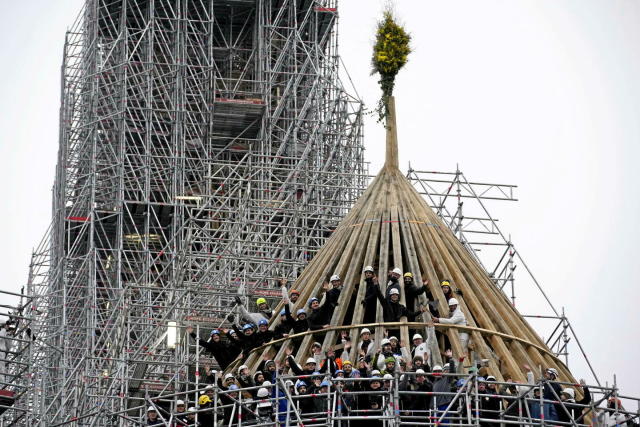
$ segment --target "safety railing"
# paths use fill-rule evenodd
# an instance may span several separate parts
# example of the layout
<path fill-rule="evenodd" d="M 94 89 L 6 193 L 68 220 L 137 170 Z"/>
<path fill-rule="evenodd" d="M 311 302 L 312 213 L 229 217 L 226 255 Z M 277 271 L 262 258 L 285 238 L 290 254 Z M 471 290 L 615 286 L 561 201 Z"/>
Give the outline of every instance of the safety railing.
<path fill-rule="evenodd" d="M 634 405 L 635 411 L 625 409 L 615 387 L 583 386 L 589 389 L 591 400 L 583 403 L 560 398 L 553 386 L 579 388 L 583 385 L 550 381 L 542 379 L 532 384 L 508 382 L 487 381 L 475 374 L 398 372 L 386 377 L 334 377 L 330 374 L 316 374 L 303 376 L 280 375 L 265 384 L 239 388 L 219 379 L 215 383 L 175 393 L 147 397 L 137 405 L 114 415 L 124 418 L 136 425 L 146 425 L 155 418 L 157 425 L 179 426 L 258 425 L 299 426 L 330 425 L 337 426 L 364 425 L 372 422 L 378 425 L 408 425 L 433 426 L 445 424 L 452 426 L 485 426 L 512 425 L 571 426 L 635 424 L 640 416 L 640 399 L 624 397 L 625 405 Z M 138 418 L 129 416 L 133 412 L 139 412 Z M 185 405 L 177 407 L 180 399 Z"/>

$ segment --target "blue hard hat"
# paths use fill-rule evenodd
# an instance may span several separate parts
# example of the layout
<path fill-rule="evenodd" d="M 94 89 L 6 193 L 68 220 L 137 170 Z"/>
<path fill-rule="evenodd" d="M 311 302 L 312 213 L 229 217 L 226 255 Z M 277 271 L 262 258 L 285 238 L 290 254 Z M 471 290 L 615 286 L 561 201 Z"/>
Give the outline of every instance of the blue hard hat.
<path fill-rule="evenodd" d="M 305 314 L 306 316 L 306 311 L 304 309 L 300 309 L 298 310 L 297 311 L 297 316 L 301 315 L 299 314 Z"/>
<path fill-rule="evenodd" d="M 283 308 L 280 312 L 280 316 L 282 316 L 286 315 L 286 310 L 284 309 Z"/>
<path fill-rule="evenodd" d="M 231 390 L 237 390 L 240 388 L 235 384 L 231 384 L 228 389 Z"/>
<path fill-rule="evenodd" d="M 234 329 L 230 329 L 229 332 L 229 334 L 234 335 L 232 334 L 237 334 L 237 333 Z"/>
<path fill-rule="evenodd" d="M 258 322 L 258 324 L 259 326 L 268 325 L 268 321 L 265 319 L 263 319 Z"/>
<path fill-rule="evenodd" d="M 300 380 L 298 380 L 295 385 L 296 389 L 297 389 L 303 386 L 306 387 L 307 387 L 307 385 L 304 381 Z"/>
<path fill-rule="evenodd" d="M 321 382 L 320 387 L 329 387 L 330 385 L 328 381 L 325 380 Z"/>
<path fill-rule="evenodd" d="M 220 335 L 220 331 L 218 329 L 214 329 L 211 331 L 211 335 Z"/>
<path fill-rule="evenodd" d="M 308 305 L 310 308 L 312 304 L 315 300 L 315 302 L 319 302 L 318 298 L 312 297 L 314 298 L 312 298 L 308 301 Z"/>
<path fill-rule="evenodd" d="M 344 374 L 344 371 L 342 370 L 336 370 L 334 376 L 337 376 L 339 374 Z"/>
<path fill-rule="evenodd" d="M 249 324 L 245 324 L 243 327 L 243 330 L 253 329 L 253 325 L 248 323 Z"/>
<path fill-rule="evenodd" d="M 484 382 L 487 380 L 484 377 L 480 376 L 478 376 L 477 380 L 480 382 Z"/>
<path fill-rule="evenodd" d="M 466 382 L 465 379 L 458 379 L 455 384 L 457 388 L 464 386 L 465 382 Z"/>

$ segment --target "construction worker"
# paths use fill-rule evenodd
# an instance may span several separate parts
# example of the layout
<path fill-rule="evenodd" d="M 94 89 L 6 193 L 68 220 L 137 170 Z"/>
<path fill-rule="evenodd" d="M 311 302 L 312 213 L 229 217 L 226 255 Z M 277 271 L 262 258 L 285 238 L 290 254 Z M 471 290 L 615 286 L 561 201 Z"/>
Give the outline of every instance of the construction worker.
<path fill-rule="evenodd" d="M 399 391 L 408 391 L 421 392 L 420 394 L 414 395 L 406 395 L 401 397 L 402 408 L 407 411 L 425 411 L 431 408 L 431 397 L 433 389 L 433 383 L 427 379 L 424 369 L 416 368 L 415 372 L 415 376 L 405 374 L 401 378 L 399 386 Z M 424 412 L 415 412 L 415 416 L 424 415 Z"/>
<path fill-rule="evenodd" d="M 583 398 L 577 401 L 575 399 L 575 389 L 568 387 L 563 389 L 560 396 L 566 411 L 562 408 L 559 408 L 558 415 L 558 421 L 565 423 L 570 424 L 572 420 L 579 424 L 583 424 L 581 418 L 585 408 L 580 405 L 589 405 L 591 402 L 591 394 L 583 378 L 579 382 L 581 386 L 583 394 Z"/>
<path fill-rule="evenodd" d="M 244 358 L 248 357 L 250 351 L 256 348 L 260 345 L 260 338 L 255 332 L 255 327 L 252 323 L 248 323 L 243 326 L 235 325 L 234 328 L 238 331 L 237 336 L 242 349 L 242 357 Z"/>
<path fill-rule="evenodd" d="M 184 401 L 182 400 L 178 400 L 176 401 L 175 412 L 175 418 L 178 423 L 177 425 L 181 426 L 185 425 L 184 426 L 188 425 L 187 415 L 186 410 L 186 405 Z"/>
<path fill-rule="evenodd" d="M 329 280 L 331 288 L 326 291 L 325 298 L 325 304 L 329 304 L 327 311 L 328 312 L 327 316 L 330 322 L 334 312 L 335 308 L 338 304 L 342 286 L 342 282 L 340 276 L 337 274 L 333 274 Z"/>
<path fill-rule="evenodd" d="M 434 378 L 433 383 L 433 391 L 436 396 L 436 401 L 435 403 L 438 411 L 445 411 L 454 397 L 453 395 L 445 395 L 442 393 L 450 393 L 455 383 L 457 378 L 453 376 L 442 374 L 455 373 L 457 368 L 453 359 L 451 350 L 447 350 L 445 355 L 448 359 L 448 363 L 444 367 L 437 365 L 433 367 Z M 444 418 L 442 423 L 447 423 L 450 421 L 446 418 Z M 437 415 L 440 416 L 441 412 Z"/>
<path fill-rule="evenodd" d="M 456 294 L 457 295 L 461 297 L 463 296 L 463 292 L 459 289 L 457 289 L 454 291 L 451 285 L 451 281 L 447 279 L 441 281 L 441 288 L 445 297 L 447 301 L 452 298 L 454 298 Z"/>
<path fill-rule="evenodd" d="M 298 364 L 293 357 L 290 349 L 287 349 L 287 358 L 290 367 L 294 374 L 300 376 L 309 376 L 315 373 L 317 364 L 315 357 L 308 357 L 303 367 Z M 325 368 L 327 365 L 325 363 Z"/>
<path fill-rule="evenodd" d="M 400 268 L 396 267 L 388 273 L 388 280 L 385 297 L 388 298 L 392 289 L 397 289 L 400 293 L 400 279 L 403 273 Z"/>
<path fill-rule="evenodd" d="M 426 329 L 427 329 L 427 339 L 425 342 L 421 334 L 417 333 L 413 335 L 412 339 L 413 347 L 411 353 L 413 357 L 417 356 L 421 356 L 425 365 L 427 365 L 427 370 L 432 363 L 431 356 L 431 349 L 436 343 L 436 339 L 435 328 L 433 324 L 429 324 Z"/>
<path fill-rule="evenodd" d="M 561 385 L 556 381 L 558 378 L 558 371 L 554 368 L 547 368 L 544 373 L 545 382 L 543 388 L 543 400 L 555 401 L 559 400 L 562 390 Z M 545 403 L 545 405 L 550 405 L 548 415 L 550 420 L 558 421 L 558 415 L 560 408 L 559 409 L 560 404 L 549 404 Z"/>
<path fill-rule="evenodd" d="M 367 328 L 363 328 L 360 333 L 360 340 L 358 344 L 358 349 L 360 356 L 364 357 L 367 361 L 371 360 L 375 352 L 375 342 L 371 338 L 371 331 Z"/>
<path fill-rule="evenodd" d="M 416 316 L 428 310 L 424 306 L 420 306 L 420 310 L 413 312 L 409 311 L 404 305 L 400 304 L 400 291 L 396 288 L 391 289 L 388 293 L 388 297 L 384 298 L 380 290 L 379 286 L 376 286 L 378 298 L 383 308 L 383 317 L 385 322 L 399 322 L 402 317 Z M 399 331 L 397 330 L 391 330 L 390 333 L 397 335 Z"/>
<path fill-rule="evenodd" d="M 366 266 L 363 272 L 365 277 L 365 282 L 366 288 L 364 300 L 361 302 L 364 306 L 364 318 L 363 320 L 365 324 L 376 322 L 376 310 L 377 304 L 376 302 L 377 298 L 376 285 L 379 285 L 372 266 Z"/>
<path fill-rule="evenodd" d="M 268 342 L 272 341 L 275 337 L 275 332 L 268 329 L 268 321 L 265 319 L 261 319 L 258 323 L 258 330 L 256 333 L 256 338 L 258 345 L 261 345 Z"/>
<path fill-rule="evenodd" d="M 273 421 L 273 414 L 274 412 L 273 405 L 270 399 L 271 395 L 268 389 L 264 387 L 260 387 L 257 392 L 257 399 L 259 400 L 256 407 L 258 419 L 259 419 L 260 423 L 268 424 Z"/>
<path fill-rule="evenodd" d="M 312 330 L 317 330 L 327 328 L 329 327 L 330 315 L 333 311 L 330 303 L 325 300 L 321 305 L 319 299 L 314 297 L 309 300 L 308 305 L 311 310 L 308 318 L 309 328 Z"/>
<path fill-rule="evenodd" d="M 296 315 L 296 320 L 293 325 L 293 331 L 295 334 L 303 332 L 309 330 L 309 323 L 307 317 L 306 310 L 302 308 L 297 310 Z"/>
<path fill-rule="evenodd" d="M 298 290 L 294 289 L 293 288 L 290 292 L 289 290 L 289 299 L 292 304 L 295 304 L 298 300 L 300 296 L 300 292 Z"/>
<path fill-rule="evenodd" d="M 149 426 L 160 426 L 165 424 L 159 417 L 158 413 L 155 407 L 150 405 L 147 409 L 147 418 L 146 425 Z"/>
<path fill-rule="evenodd" d="M 289 305 L 285 299 L 284 308 L 280 312 L 280 323 L 275 327 L 274 331 L 274 338 L 277 339 L 288 337 L 290 331 L 295 323 L 295 319 L 291 315 L 291 314 Z"/>
<path fill-rule="evenodd" d="M 412 272 L 406 272 L 403 276 L 405 299 L 406 306 L 409 311 L 415 311 L 415 301 L 418 297 L 420 295 L 428 291 L 428 287 L 426 283 L 423 283 L 422 286 L 419 286 L 414 283 L 414 278 Z M 415 317 L 409 317 L 408 321 L 412 322 L 415 321 Z"/>
<path fill-rule="evenodd" d="M 249 312 L 244 306 L 242 300 L 239 296 L 235 296 L 235 301 L 240 311 L 240 315 L 245 321 L 256 324 L 262 319 L 270 320 L 274 313 L 269 307 L 267 301 L 264 297 L 260 297 L 256 299 L 256 304 L 258 308 L 258 313 L 253 313 Z"/>
<path fill-rule="evenodd" d="M 466 317 L 459 307 L 459 304 L 456 298 L 452 298 L 448 301 L 450 314 L 448 318 L 433 318 L 433 323 L 450 324 L 465 326 L 467 325 Z M 466 332 L 459 331 L 460 342 L 462 346 L 464 351 L 466 352 L 468 344 L 469 338 L 469 334 Z"/>
<path fill-rule="evenodd" d="M 195 340 L 197 340 L 199 345 L 212 354 L 222 369 L 226 369 L 231 362 L 236 358 L 240 351 L 229 343 L 225 343 L 221 338 L 221 332 L 218 328 L 211 331 L 209 340 L 207 341 L 198 338 L 194 331 L 192 325 L 186 328 L 187 334 L 191 336 Z"/>

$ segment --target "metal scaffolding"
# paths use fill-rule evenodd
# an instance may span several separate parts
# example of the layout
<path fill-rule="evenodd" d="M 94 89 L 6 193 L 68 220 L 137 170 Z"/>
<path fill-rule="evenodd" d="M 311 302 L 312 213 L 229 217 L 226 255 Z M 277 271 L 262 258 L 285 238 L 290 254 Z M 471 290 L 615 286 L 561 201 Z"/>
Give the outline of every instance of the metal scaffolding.
<path fill-rule="evenodd" d="M 221 323 L 230 310 L 237 288 L 246 289 L 242 296 L 272 295 L 277 278 L 294 278 L 322 244 L 362 190 L 367 179 L 362 146 L 362 102 L 345 92 L 338 73 L 336 0 L 88 0 L 67 36 L 64 50 L 59 154 L 53 193 L 53 223 L 41 251 L 34 254 L 28 292 L 34 296 L 33 310 L 37 313 L 37 355 L 30 360 L 34 391 L 16 404 L 15 418 L 29 425 L 72 422 L 76 425 L 114 425 L 108 414 L 126 410 L 132 399 L 156 391 L 179 390 L 194 373 L 191 353 L 175 336 L 177 322 Z"/>
<path fill-rule="evenodd" d="M 246 303 L 253 296 L 280 298 L 278 279 L 294 279 L 323 244 L 368 183 L 367 168 L 363 159 L 362 102 L 348 94 L 341 83 L 337 41 L 337 0 L 88 0 L 66 38 L 62 71 L 62 103 L 60 113 L 60 144 L 54 188 L 52 226 L 33 254 L 26 292 L 13 318 L 19 320 L 10 352 L 5 356 L 2 388 L 10 394 L 10 406 L 0 401 L 0 425 L 66 425 L 83 426 L 140 425 L 146 406 L 158 401 L 168 408 L 177 395 L 194 401 L 202 387 L 202 367 L 216 362 L 200 353 L 200 347 L 184 337 L 183 326 L 193 323 L 204 336 L 211 327 L 224 323 L 239 289 Z M 515 200 L 515 186 L 469 182 L 459 170 L 450 173 L 410 171 L 407 177 L 492 276 L 495 282 L 515 303 L 515 268 L 521 264 L 542 291 L 512 243 L 483 204 L 485 200 Z M 567 318 L 547 300 L 552 311 L 547 318 L 560 322 L 547 342 L 557 355 L 568 356 L 567 343 L 575 335 Z M 417 423 L 390 410 L 386 422 Z M 463 200 L 479 202 L 480 213 L 469 214 Z M 478 250 L 498 247 L 494 260 Z M 339 416 L 322 420 L 319 424 L 350 421 Z M 477 425 L 480 419 L 469 416 L 464 424 Z M 603 396 L 615 393 L 615 387 L 602 391 Z"/>
<path fill-rule="evenodd" d="M 600 385 L 600 381 L 592 365 L 564 311 L 564 307 L 560 309 L 556 308 L 548 297 L 509 235 L 505 234 L 499 226 L 499 220 L 490 211 L 488 203 L 497 202 L 516 202 L 517 185 L 490 183 L 469 180 L 457 165 L 455 172 L 414 170 L 409 164 L 407 178 L 432 208 L 488 273 L 495 283 L 510 299 L 515 307 L 517 298 L 517 289 L 531 288 L 541 298 L 534 314 L 522 314 L 531 321 L 536 321 L 537 332 L 545 337 L 546 345 L 569 366 L 569 342 L 574 341 L 591 372 L 596 382 Z M 519 268 L 524 270 L 516 286 L 516 270 Z"/>

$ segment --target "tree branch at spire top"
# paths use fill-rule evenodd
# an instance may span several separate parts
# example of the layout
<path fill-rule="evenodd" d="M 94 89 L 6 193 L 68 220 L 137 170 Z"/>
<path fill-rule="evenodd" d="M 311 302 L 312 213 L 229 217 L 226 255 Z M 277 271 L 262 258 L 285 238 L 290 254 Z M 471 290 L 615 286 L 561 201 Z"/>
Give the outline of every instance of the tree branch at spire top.
<path fill-rule="evenodd" d="M 387 99 L 392 95 L 395 82 L 395 78 L 399 71 L 406 63 L 411 52 L 410 42 L 411 37 L 405 30 L 403 26 L 397 23 L 393 15 L 391 8 L 388 6 L 383 14 L 383 18 L 377 23 L 376 38 L 373 50 L 372 61 L 372 74 L 378 73 L 380 77 L 379 83 L 383 93 L 377 108 L 380 122 L 385 118 L 388 112 Z"/>

